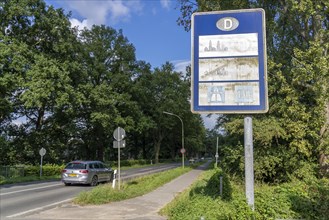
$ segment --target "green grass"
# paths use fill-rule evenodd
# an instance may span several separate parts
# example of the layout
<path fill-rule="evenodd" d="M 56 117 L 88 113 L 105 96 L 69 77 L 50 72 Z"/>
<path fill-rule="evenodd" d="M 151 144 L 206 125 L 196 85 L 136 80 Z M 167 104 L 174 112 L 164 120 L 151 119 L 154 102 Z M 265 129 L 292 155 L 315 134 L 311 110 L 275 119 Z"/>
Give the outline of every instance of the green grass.
<path fill-rule="evenodd" d="M 60 175 L 56 175 L 52 176 L 41 176 L 43 177 L 37 176 L 30 176 L 18 177 L 4 178 L 0 178 L 0 185 L 9 184 L 19 183 L 28 182 L 40 181 L 51 180 L 60 180 Z"/>
<path fill-rule="evenodd" d="M 177 168 L 174 169 L 137 178 L 123 183 L 118 191 L 118 188 L 113 189 L 111 184 L 100 185 L 96 187 L 90 191 L 80 193 L 74 200 L 74 203 L 81 205 L 94 204 L 103 204 L 116 201 L 119 201 L 143 195 L 167 183 L 181 175 L 191 170 L 193 168 Z"/>
<path fill-rule="evenodd" d="M 61 178 L 60 171 L 57 172 L 60 174 L 56 175 L 49 175 L 51 176 L 44 175 L 41 177 L 36 175 L 22 176 L 16 176 L 8 178 L 6 178 L 2 176 L 0 176 L 0 185 L 27 182 L 41 181 L 48 180 L 60 180 Z M 141 165 L 139 164 L 135 164 L 131 166 L 124 166 L 120 167 L 122 171 L 123 170 L 127 170 L 133 168 L 138 168 L 151 166 L 155 166 L 163 164 L 166 164 L 164 163 L 161 163 L 157 164 L 152 164 L 154 165 L 148 164 Z M 111 168 L 114 170 L 118 168 L 116 167 Z M 40 169 L 37 167 L 36 167 L 36 169 Z M 63 168 L 62 166 L 61 170 Z M 36 171 L 39 172 L 38 170 Z"/>
<path fill-rule="evenodd" d="M 236 220 L 257 219 L 275 220 L 276 219 L 294 219 L 317 220 L 324 220 L 328 219 L 329 207 L 329 179 L 315 179 L 308 181 L 295 180 L 291 182 L 278 185 L 256 184 L 255 189 L 255 210 L 253 213 L 246 202 L 244 186 L 240 181 L 235 181 L 229 180 L 224 184 L 224 188 L 229 189 L 227 193 L 232 195 L 220 197 L 218 192 L 213 184 L 217 184 L 213 177 L 220 171 L 213 169 L 204 172 L 194 184 L 190 188 L 186 190 L 160 211 L 161 214 L 166 216 L 171 220 L 200 220 L 202 216 L 207 220 L 236 219 Z"/>

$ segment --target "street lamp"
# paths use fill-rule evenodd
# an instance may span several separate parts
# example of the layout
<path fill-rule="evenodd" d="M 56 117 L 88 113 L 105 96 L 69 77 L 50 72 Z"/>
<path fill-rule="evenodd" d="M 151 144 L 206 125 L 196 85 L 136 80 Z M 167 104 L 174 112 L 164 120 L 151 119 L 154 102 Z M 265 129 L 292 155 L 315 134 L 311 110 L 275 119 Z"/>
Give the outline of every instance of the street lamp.
<path fill-rule="evenodd" d="M 183 120 L 177 115 L 169 112 L 163 111 L 163 113 L 177 117 L 181 121 L 182 127 L 182 153 L 181 151 L 182 155 L 182 166 L 184 169 L 184 156 L 185 152 L 184 143 L 184 127 Z"/>

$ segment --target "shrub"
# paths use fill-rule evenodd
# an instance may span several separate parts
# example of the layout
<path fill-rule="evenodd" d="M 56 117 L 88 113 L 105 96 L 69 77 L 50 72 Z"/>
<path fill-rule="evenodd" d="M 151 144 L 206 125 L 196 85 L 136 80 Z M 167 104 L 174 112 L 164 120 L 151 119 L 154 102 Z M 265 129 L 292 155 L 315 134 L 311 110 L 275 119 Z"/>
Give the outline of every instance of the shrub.
<path fill-rule="evenodd" d="M 207 220 L 227 219 L 239 219 L 244 220 L 253 218 L 254 214 L 248 206 L 245 199 L 244 194 L 241 187 L 232 185 L 227 177 L 221 169 L 213 169 L 207 171 L 200 176 L 198 180 L 193 184 L 191 188 L 185 191 L 174 200 L 161 210 L 161 213 L 169 216 L 169 219 L 176 220 L 188 220 L 193 219 L 198 220 L 202 217 Z M 219 177 L 223 175 L 223 197 L 219 197 Z"/>
<path fill-rule="evenodd" d="M 64 165 L 63 165 L 46 164 L 42 166 L 42 175 L 45 176 L 54 176 L 59 175 L 61 174 L 61 170 L 64 169 Z M 25 169 L 25 176 L 39 176 L 40 174 L 40 166 L 26 166 Z"/>
<path fill-rule="evenodd" d="M 222 199 L 225 200 L 231 200 L 232 198 L 232 188 L 228 175 L 222 171 L 223 170 L 217 168 L 216 170 L 215 168 L 215 172 L 209 180 L 207 184 L 205 189 L 205 193 L 212 196 L 212 197 L 216 197 L 220 195 L 220 180 L 222 177 Z"/>

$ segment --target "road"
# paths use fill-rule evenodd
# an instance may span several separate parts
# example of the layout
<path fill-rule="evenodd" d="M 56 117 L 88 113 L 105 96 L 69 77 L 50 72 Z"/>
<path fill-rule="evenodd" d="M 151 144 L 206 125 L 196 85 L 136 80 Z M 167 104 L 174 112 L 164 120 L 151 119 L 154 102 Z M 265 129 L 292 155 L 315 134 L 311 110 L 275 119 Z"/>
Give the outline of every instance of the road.
<path fill-rule="evenodd" d="M 16 219 L 37 211 L 53 208 L 62 203 L 68 202 L 70 201 L 81 192 L 91 190 L 93 187 L 82 185 L 65 186 L 61 181 L 50 181 L 48 182 L 27 183 L 19 184 L 5 185 L 0 187 L 0 219 L 5 220 Z M 125 170 L 121 170 L 121 177 L 122 181 L 140 176 L 175 168 L 180 166 L 179 162 L 172 164 L 164 164 L 141 168 L 136 168 Z"/>

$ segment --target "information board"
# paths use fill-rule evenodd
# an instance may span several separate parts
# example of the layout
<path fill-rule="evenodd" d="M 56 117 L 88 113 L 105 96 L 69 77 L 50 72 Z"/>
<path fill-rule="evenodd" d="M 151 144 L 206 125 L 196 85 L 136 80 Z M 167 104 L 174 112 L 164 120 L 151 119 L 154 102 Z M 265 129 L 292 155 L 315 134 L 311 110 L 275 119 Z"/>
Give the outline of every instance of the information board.
<path fill-rule="evenodd" d="M 264 113 L 268 111 L 266 55 L 265 20 L 265 13 L 263 9 L 248 9 L 244 10 L 239 10 L 208 12 L 200 12 L 192 14 L 192 30 L 191 34 L 192 54 L 192 93 L 191 108 L 192 112 L 197 113 Z"/>

